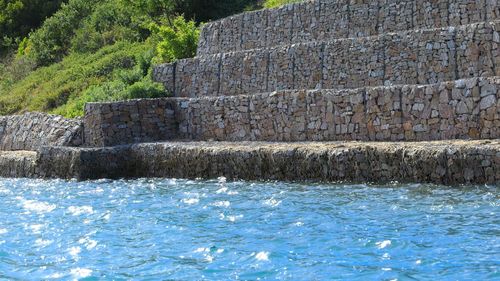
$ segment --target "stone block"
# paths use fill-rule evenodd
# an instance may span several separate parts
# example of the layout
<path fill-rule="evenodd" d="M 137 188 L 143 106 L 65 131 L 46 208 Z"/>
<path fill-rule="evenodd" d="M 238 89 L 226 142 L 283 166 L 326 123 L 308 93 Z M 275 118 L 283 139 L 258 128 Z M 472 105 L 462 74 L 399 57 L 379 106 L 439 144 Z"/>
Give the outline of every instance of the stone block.
<path fill-rule="evenodd" d="M 378 88 L 369 88 L 366 92 L 366 120 L 368 136 L 369 140 L 374 141 L 399 141 L 404 139 L 404 134 L 402 124 L 401 95 L 401 87 L 380 87 Z"/>
<path fill-rule="evenodd" d="M 220 43 L 221 47 L 220 48 L 219 53 L 237 51 L 241 50 L 242 42 L 242 34 L 243 18 L 243 14 L 238 14 L 240 15 L 235 15 L 224 19 L 220 21 L 221 28 L 220 37 Z"/>
<path fill-rule="evenodd" d="M 222 55 L 222 59 L 220 81 L 220 90 L 219 94 L 227 96 L 238 95 L 242 93 L 242 71 L 243 59 L 245 54 L 241 52 L 236 52 L 232 53 L 226 53 Z"/>
<path fill-rule="evenodd" d="M 231 141 L 242 141 L 249 140 L 251 134 L 250 119 L 250 96 L 233 96 L 231 97 L 226 97 L 224 100 L 224 121 L 225 125 L 224 140 Z"/>
<path fill-rule="evenodd" d="M 277 47 L 269 50 L 269 64 L 268 87 L 268 91 L 283 90 L 288 90 L 294 89 L 294 80 L 293 82 L 294 74 L 293 75 L 294 67 L 294 49 L 291 44 L 287 46 Z"/>
<path fill-rule="evenodd" d="M 418 1 L 415 1 L 415 12 L 413 18 L 415 28 L 436 28 L 448 26 L 448 20 L 449 14 L 448 7 L 450 1 L 446 0 L 422 0 Z"/>
<path fill-rule="evenodd" d="M 414 28 L 414 24 L 413 17 L 415 13 L 416 5 L 423 1 L 405 0 L 378 0 L 380 7 L 378 15 L 378 29 L 376 33 L 381 34 L 389 32 L 395 32 L 399 31 L 410 30 Z"/>
<path fill-rule="evenodd" d="M 217 96 L 219 93 L 219 68 L 221 63 L 221 59 L 222 55 L 216 54 L 218 55 L 212 55 L 200 57 L 197 59 L 198 65 L 197 63 L 196 72 L 191 76 L 194 76 L 194 82 L 193 91 L 194 95 L 198 97 L 205 96 Z"/>
<path fill-rule="evenodd" d="M 247 50 L 260 48 L 264 48 L 266 45 L 266 34 L 269 14 L 269 10 L 266 9 L 262 10 L 245 13 L 244 12 L 243 17 L 242 46 L 241 47 L 242 50 Z"/>
<path fill-rule="evenodd" d="M 220 52 L 221 48 L 221 21 L 215 21 L 204 24 L 200 34 L 197 51 L 197 55 L 199 56 L 203 55 L 216 53 Z"/>
<path fill-rule="evenodd" d="M 366 38 L 344 39 L 327 42 L 324 48 L 323 79 L 323 88 L 336 88 L 340 89 L 347 88 L 357 88 L 367 86 L 377 86 L 382 85 L 384 74 L 384 47 L 382 37 L 373 37 L 371 38 Z"/>
<path fill-rule="evenodd" d="M 484 76 L 491 76 L 495 73 L 494 68 L 494 62 L 492 56 L 493 28 L 490 24 L 484 23 L 479 23 L 461 27 L 456 29 L 457 66 L 457 70 L 459 78 L 468 78 Z"/>
<path fill-rule="evenodd" d="M 196 75 L 192 75 L 197 71 L 199 60 L 200 59 L 195 58 L 191 59 L 186 59 L 178 60 L 176 65 L 175 86 L 175 97 L 196 97 L 196 90 L 195 92 L 196 85 Z"/>
<path fill-rule="evenodd" d="M 324 43 L 313 42 L 311 43 L 293 45 L 291 51 L 294 55 L 294 69 L 293 73 L 294 77 L 294 84 L 295 88 L 310 89 L 320 89 L 322 86 L 322 71 L 324 51 Z"/>
<path fill-rule="evenodd" d="M 331 91 L 327 90 L 312 90 L 307 92 L 307 112 L 306 137 L 308 141 L 318 141 L 333 140 L 335 131 L 334 116 L 334 104 L 331 97 Z"/>
<path fill-rule="evenodd" d="M 334 1 L 320 0 L 320 8 L 319 27 L 315 29 L 315 38 L 326 40 L 331 40 L 339 38 L 345 38 L 349 36 L 349 0 L 342 0 Z"/>
<path fill-rule="evenodd" d="M 272 47 L 281 45 L 286 44 L 291 44 L 292 42 L 293 30 L 294 6 L 293 4 L 289 4 L 279 8 L 270 10 L 269 12 L 268 23 L 266 34 L 266 47 Z"/>
<path fill-rule="evenodd" d="M 320 28 L 319 24 L 320 12 L 320 1 L 316 0 L 305 0 L 307 1 L 296 3 L 294 5 L 293 27 L 292 34 L 292 42 L 296 43 L 315 41 L 321 38 L 316 37 L 316 29 Z"/>
<path fill-rule="evenodd" d="M 365 104 L 366 94 L 365 89 L 358 89 L 354 90 L 341 90 L 328 93 L 328 100 L 333 106 L 333 113 L 334 135 L 333 140 L 344 140 L 348 141 L 353 140 L 368 140 L 367 123 Z"/>
<path fill-rule="evenodd" d="M 478 83 L 479 91 L 480 89 L 479 114 L 479 123 L 480 137 L 483 139 L 493 139 L 500 138 L 500 89 L 499 87 L 500 83 L 500 79 L 497 77 L 493 77 L 489 78 L 481 78 Z"/>
<path fill-rule="evenodd" d="M 244 53 L 243 61 L 242 66 L 241 83 L 242 87 L 242 93 L 249 94 L 262 93 L 267 91 L 268 69 L 269 58 L 269 54 L 267 50 L 252 50 Z"/>
<path fill-rule="evenodd" d="M 349 0 L 349 19 L 350 19 L 348 28 L 349 30 L 349 37 L 362 37 L 376 35 L 378 31 L 377 30 L 377 24 L 379 16 L 379 5 L 378 1 L 368 0 Z"/>

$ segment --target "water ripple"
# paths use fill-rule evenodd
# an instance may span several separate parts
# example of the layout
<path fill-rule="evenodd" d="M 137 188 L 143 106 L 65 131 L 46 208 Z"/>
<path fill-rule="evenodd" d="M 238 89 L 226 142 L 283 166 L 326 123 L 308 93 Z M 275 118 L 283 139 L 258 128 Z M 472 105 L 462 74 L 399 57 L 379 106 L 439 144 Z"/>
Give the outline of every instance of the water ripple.
<path fill-rule="evenodd" d="M 225 177 L 210 181 L 170 179 L 104 180 L 85 182 L 54 180 L 0 179 L 0 279 L 15 280 L 79 279 L 90 280 L 155 280 L 169 278 L 173 280 L 383 280 L 499 280 L 500 220 L 498 214 L 500 198 L 497 186 L 481 186 L 452 188 L 420 184 L 401 185 L 393 183 L 384 186 L 303 184 L 272 182 L 229 182 Z"/>

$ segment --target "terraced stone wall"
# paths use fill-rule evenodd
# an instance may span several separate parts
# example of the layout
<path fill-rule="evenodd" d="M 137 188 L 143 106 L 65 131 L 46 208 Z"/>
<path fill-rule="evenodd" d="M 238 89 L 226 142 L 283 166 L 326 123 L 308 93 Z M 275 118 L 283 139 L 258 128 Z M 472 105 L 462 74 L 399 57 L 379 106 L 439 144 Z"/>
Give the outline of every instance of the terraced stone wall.
<path fill-rule="evenodd" d="M 43 146 L 80 146 L 83 142 L 83 128 L 81 120 L 75 119 L 67 119 L 60 116 L 44 114 L 45 113 L 26 113 L 22 115 L 4 116 L 0 117 L 0 150 L 36 150 Z"/>
<path fill-rule="evenodd" d="M 112 104 L 88 104 L 85 122 L 86 141 L 88 145 L 95 146 L 175 139 L 234 141 L 328 141 L 339 140 L 394 141 L 461 139 L 481 139 L 500 138 L 500 77 L 467 79 L 427 85 L 386 86 L 338 90 L 295 90 L 249 95 L 191 98 L 169 98 L 158 100 L 141 100 Z M 133 116 L 146 111 L 140 118 Z"/>
<path fill-rule="evenodd" d="M 203 55 L 271 47 L 279 45 L 340 38 L 373 36 L 378 34 L 408 30 L 454 26 L 498 19 L 500 15 L 500 3 L 496 0 L 371 0 L 317 0 L 287 5 L 277 9 L 263 10 L 241 14 L 206 24 L 203 28 L 200 38 L 198 52 L 199 56 Z"/>
<path fill-rule="evenodd" d="M 384 34 L 380 36 L 342 39 L 280 46 L 267 49 L 260 49 L 203 56 L 179 61 L 173 64 L 165 64 L 157 66 L 154 71 L 154 79 L 163 83 L 166 89 L 178 97 L 226 96 L 296 89 L 350 89 L 371 86 L 417 84 L 429 84 L 475 77 L 500 75 L 500 21 L 465 25 L 455 28 L 419 30 Z"/>

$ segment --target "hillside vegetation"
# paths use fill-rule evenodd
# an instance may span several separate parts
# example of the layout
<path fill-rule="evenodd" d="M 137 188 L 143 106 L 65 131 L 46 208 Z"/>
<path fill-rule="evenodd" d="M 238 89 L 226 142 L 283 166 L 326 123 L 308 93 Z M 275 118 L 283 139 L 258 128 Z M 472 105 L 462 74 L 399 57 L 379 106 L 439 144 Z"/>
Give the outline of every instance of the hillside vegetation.
<path fill-rule="evenodd" d="M 292 2 L 297 0 L 269 0 L 262 2 L 255 0 L 51 0 L 0 0 L 0 89 L 0 115 L 32 111 L 41 111 L 55 113 L 70 117 L 82 116 L 85 102 L 111 101 L 135 98 L 154 98 L 168 95 L 161 85 L 151 81 L 151 68 L 155 63 L 169 62 L 195 55 L 200 26 L 205 22 L 217 19 L 247 10 L 265 7 L 273 7 Z"/>

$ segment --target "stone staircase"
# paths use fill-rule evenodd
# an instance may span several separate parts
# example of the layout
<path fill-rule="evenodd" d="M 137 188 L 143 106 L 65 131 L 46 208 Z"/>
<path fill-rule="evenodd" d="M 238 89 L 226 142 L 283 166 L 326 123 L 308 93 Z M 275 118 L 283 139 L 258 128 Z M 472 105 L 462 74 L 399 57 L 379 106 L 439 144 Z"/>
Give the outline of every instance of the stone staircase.
<path fill-rule="evenodd" d="M 464 139 L 494 139 L 500 137 L 500 3 L 495 0 L 429 0 L 425 1 L 395 0 L 316 0 L 287 5 L 276 9 L 244 13 L 207 24 L 202 28 L 197 57 L 155 67 L 153 75 L 175 97 L 156 100 L 139 100 L 116 103 L 87 104 L 85 122 L 85 143 L 92 146 L 106 146 L 139 142 L 175 140 L 260 141 L 410 141 Z"/>

